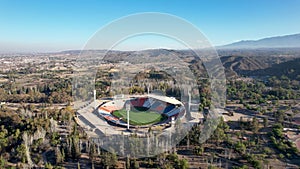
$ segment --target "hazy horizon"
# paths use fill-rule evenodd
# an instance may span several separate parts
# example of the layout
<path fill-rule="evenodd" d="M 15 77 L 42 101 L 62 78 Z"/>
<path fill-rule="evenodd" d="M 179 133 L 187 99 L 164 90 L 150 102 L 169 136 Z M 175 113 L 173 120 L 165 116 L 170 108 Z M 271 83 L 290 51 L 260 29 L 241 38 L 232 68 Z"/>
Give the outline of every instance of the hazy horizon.
<path fill-rule="evenodd" d="M 57 1 L 46 1 L 40 2 L 31 0 L 27 1 L 4 1 L 1 3 L 0 20 L 3 24 L 0 33 L 1 38 L 0 43 L 0 53 L 29 52 L 56 52 L 68 50 L 79 50 L 83 49 L 85 44 L 99 29 L 117 19 L 128 15 L 143 12 L 158 12 L 166 13 L 180 17 L 195 25 L 207 38 L 213 46 L 220 46 L 244 40 L 255 40 L 270 37 L 296 34 L 300 32 L 300 22 L 297 22 L 300 11 L 299 9 L 300 1 L 288 1 L 284 2 L 279 0 L 262 2 L 257 0 L 247 1 L 231 0 L 233 1 L 191 1 L 187 2 L 181 1 L 166 1 L 148 2 L 122 1 L 116 0 L 112 2 L 108 1 L 101 2 L 95 1 L 84 2 L 80 1 L 65 2 Z M 151 37 L 147 39 L 134 39 L 120 47 L 121 50 L 134 50 L 152 48 L 184 49 L 176 42 L 165 39 L 159 39 Z"/>

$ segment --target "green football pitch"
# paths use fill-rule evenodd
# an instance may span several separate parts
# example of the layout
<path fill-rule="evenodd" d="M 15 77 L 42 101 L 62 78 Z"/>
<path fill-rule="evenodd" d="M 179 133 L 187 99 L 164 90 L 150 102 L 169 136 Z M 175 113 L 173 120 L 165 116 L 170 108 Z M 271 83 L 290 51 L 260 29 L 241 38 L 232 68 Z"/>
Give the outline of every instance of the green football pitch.
<path fill-rule="evenodd" d="M 131 110 L 129 113 L 129 123 L 132 125 L 145 125 L 154 124 L 159 122 L 165 119 L 166 117 L 156 112 L 150 111 L 135 111 Z M 123 121 L 127 122 L 127 111 L 124 109 L 120 109 L 122 110 L 117 110 L 113 112 L 113 115 L 119 118 L 122 118 Z"/>

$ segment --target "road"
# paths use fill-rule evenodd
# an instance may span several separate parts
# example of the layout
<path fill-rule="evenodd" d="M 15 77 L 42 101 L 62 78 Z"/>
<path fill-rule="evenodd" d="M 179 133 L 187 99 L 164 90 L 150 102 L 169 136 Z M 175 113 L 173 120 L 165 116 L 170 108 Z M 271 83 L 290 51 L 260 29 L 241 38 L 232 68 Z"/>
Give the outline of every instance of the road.
<path fill-rule="evenodd" d="M 270 121 L 274 122 L 277 120 L 273 117 L 272 117 L 265 115 L 258 114 L 257 112 L 245 109 L 241 109 L 239 110 L 235 110 L 235 112 L 242 114 L 244 114 L 248 116 L 255 117 L 259 119 L 263 119 L 266 118 Z M 289 125 L 300 126 L 300 124 L 294 123 L 296 122 L 283 121 L 283 123 Z"/>

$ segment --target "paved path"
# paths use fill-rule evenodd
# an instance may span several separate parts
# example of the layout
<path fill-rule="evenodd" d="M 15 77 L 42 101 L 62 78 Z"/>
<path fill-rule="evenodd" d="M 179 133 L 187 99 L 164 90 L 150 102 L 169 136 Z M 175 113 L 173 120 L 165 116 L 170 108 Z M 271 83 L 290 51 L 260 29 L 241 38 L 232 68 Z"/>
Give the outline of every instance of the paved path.
<path fill-rule="evenodd" d="M 77 111 L 78 119 L 79 120 L 85 125 L 81 127 L 91 129 L 96 134 L 100 136 L 103 136 L 103 134 L 121 134 L 121 131 L 119 131 L 115 130 L 113 126 L 109 125 L 106 121 L 97 116 L 97 112 L 95 112 L 94 107 L 94 102 L 93 102 L 82 109 L 81 109 Z M 103 102 L 98 100 L 96 101 L 96 105 L 99 105 Z"/>

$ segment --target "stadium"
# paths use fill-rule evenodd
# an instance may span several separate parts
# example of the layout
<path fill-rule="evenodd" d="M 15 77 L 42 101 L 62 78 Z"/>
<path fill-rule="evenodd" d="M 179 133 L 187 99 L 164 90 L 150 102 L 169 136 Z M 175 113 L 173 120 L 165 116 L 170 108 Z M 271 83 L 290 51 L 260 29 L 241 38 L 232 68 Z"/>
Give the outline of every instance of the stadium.
<path fill-rule="evenodd" d="M 155 95 L 149 95 L 145 96 L 132 96 L 128 98 L 124 98 L 124 96 L 120 98 L 116 98 L 112 100 L 104 102 L 97 109 L 99 114 L 102 119 L 106 120 L 108 124 L 117 126 L 130 128 L 133 127 L 149 127 L 157 125 L 162 125 L 174 121 L 178 118 L 182 117 L 185 113 L 185 109 L 183 104 L 179 101 L 174 98 L 170 97 Z M 129 114 L 126 113 L 129 111 Z"/>

